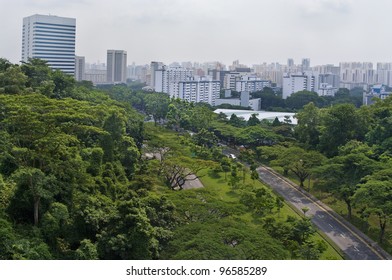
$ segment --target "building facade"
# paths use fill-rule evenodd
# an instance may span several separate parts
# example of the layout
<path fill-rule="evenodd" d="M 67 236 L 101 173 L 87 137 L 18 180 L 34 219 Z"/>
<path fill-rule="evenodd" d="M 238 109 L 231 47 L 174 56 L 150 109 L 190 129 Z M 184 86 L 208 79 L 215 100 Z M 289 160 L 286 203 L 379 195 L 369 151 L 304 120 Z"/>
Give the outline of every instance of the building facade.
<path fill-rule="evenodd" d="M 157 62 L 153 61 L 150 65 L 150 79 L 147 84 L 153 88 L 155 88 L 155 71 L 162 69 L 162 67 L 165 65 L 161 62 Z"/>
<path fill-rule="evenodd" d="M 127 72 L 127 52 L 123 50 L 108 50 L 107 53 L 107 82 L 110 83 L 124 83 L 126 82 Z"/>
<path fill-rule="evenodd" d="M 154 72 L 155 78 L 154 88 L 156 92 L 163 92 L 168 94 L 172 97 L 179 98 L 179 82 L 190 81 L 193 76 L 193 71 L 180 67 L 172 67 L 162 66 L 162 68 Z"/>
<path fill-rule="evenodd" d="M 215 107 L 215 99 L 219 98 L 220 90 L 220 81 L 204 80 L 191 80 L 189 81 L 183 81 L 178 83 L 179 89 L 179 98 L 186 101 L 191 102 L 197 103 L 202 102 L 207 103 Z"/>
<path fill-rule="evenodd" d="M 86 70 L 85 63 L 85 57 L 83 56 L 75 56 L 75 79 L 76 81 L 80 81 L 85 80 L 85 74 Z"/>
<path fill-rule="evenodd" d="M 40 15 L 36 14 L 23 19 L 22 50 L 22 61 L 27 62 L 29 58 L 38 58 L 46 61 L 49 67 L 55 70 L 60 70 L 66 74 L 75 75 L 75 46 L 76 24 L 76 19 L 47 15 Z"/>
<path fill-rule="evenodd" d="M 262 80 L 256 77 L 246 76 L 242 76 L 240 80 L 236 81 L 236 89 L 234 89 L 238 92 L 248 92 L 253 93 L 251 92 L 261 91 L 266 87 L 271 87 L 271 82 L 267 80 Z"/>
<path fill-rule="evenodd" d="M 318 82 L 319 77 L 318 73 L 308 72 L 302 72 L 304 73 L 293 74 L 289 73 L 289 74 L 283 77 L 283 96 L 282 94 L 283 99 L 285 99 L 290 96 L 294 93 L 305 90 L 313 92 L 317 92 L 318 90 L 319 80 Z"/>

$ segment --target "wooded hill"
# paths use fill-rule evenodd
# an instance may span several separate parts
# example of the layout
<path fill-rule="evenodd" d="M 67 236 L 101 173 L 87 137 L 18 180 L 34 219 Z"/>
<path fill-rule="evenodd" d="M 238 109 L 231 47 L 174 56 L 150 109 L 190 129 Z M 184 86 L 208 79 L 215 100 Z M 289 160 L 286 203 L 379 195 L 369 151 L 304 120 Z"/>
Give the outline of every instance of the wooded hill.
<path fill-rule="evenodd" d="M 294 173 L 303 183 L 310 175 L 318 179 L 315 185 L 332 187 L 325 190 L 338 199 L 345 199 L 338 191 L 340 185 L 353 186 L 354 192 L 348 196 L 367 217 L 389 218 L 388 199 L 390 160 L 389 138 L 392 130 L 388 128 L 392 101 L 386 100 L 368 108 L 357 109 L 351 105 L 340 105 L 325 109 L 319 109 L 310 103 L 298 114 L 299 124 L 294 130 L 289 122 L 261 122 L 254 116 L 247 122 L 237 118 L 214 114 L 211 107 L 205 104 L 192 104 L 177 100 L 170 100 L 167 95 L 132 90 L 126 86 L 116 86 L 99 90 L 87 82 L 77 83 L 70 77 L 58 71 L 51 71 L 42 60 L 33 59 L 20 65 L 14 65 L 0 58 L 0 259 L 290 259 L 339 258 L 316 233 L 308 217 L 297 216 L 275 195 L 258 181 L 255 169 L 259 161 L 269 161 L 289 175 Z M 240 157 L 251 165 L 249 169 L 244 165 L 229 159 L 222 154 L 222 144 L 246 146 Z M 190 171 L 200 177 L 205 188 L 186 190 L 182 189 Z M 374 204 L 368 191 L 375 185 L 381 185 L 383 192 L 376 198 L 387 198 Z M 334 177 L 333 189 L 331 183 L 333 177 L 323 178 L 329 169 L 337 176 L 354 175 L 342 181 L 341 177 Z M 145 123 L 146 115 L 153 117 L 153 123 Z"/>

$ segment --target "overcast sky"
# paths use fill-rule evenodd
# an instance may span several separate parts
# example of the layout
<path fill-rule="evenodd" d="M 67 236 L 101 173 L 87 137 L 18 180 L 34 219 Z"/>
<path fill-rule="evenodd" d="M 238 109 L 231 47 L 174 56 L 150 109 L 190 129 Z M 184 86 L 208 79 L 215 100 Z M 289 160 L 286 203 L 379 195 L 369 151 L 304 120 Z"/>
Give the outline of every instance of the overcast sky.
<path fill-rule="evenodd" d="M 294 58 L 296 65 L 303 58 L 311 58 L 311 66 L 329 63 L 337 64 L 342 61 L 392 62 L 392 1 L 388 0 L 0 0 L 0 56 L 18 64 L 21 58 L 22 18 L 35 14 L 47 14 L 76 18 L 77 26 L 76 55 L 85 56 L 87 62 L 106 62 L 106 49 L 122 49 L 128 52 L 128 63 L 145 64 L 153 60 L 167 63 L 187 61 L 197 62 L 218 61 L 228 64 L 237 59 L 242 63 L 250 65 L 265 62 L 278 62 L 286 64 L 288 58 Z"/>

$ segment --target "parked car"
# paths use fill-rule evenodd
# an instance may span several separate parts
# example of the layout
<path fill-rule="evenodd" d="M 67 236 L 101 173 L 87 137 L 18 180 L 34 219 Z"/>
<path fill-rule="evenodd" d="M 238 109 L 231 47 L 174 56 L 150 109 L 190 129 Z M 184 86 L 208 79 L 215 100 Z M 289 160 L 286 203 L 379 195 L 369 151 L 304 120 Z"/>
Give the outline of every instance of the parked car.
<path fill-rule="evenodd" d="M 228 157 L 234 160 L 236 159 L 236 156 L 233 154 L 229 154 Z"/>

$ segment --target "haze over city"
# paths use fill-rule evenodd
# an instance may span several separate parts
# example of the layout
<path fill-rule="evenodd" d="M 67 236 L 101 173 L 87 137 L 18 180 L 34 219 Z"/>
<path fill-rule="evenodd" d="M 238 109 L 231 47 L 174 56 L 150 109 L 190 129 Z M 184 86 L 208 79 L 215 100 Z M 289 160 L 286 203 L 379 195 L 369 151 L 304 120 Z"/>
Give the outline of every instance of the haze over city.
<path fill-rule="evenodd" d="M 386 31 L 392 22 L 389 12 L 392 7 L 392 2 L 384 0 L 293 0 L 245 0 L 241 1 L 219 0 L 118 0 L 111 1 L 94 0 L 42 0 L 38 1 L 20 0 L 7 1 L 0 0 L 0 4 L 2 8 L 1 25 L 6 28 L 1 29 L 0 57 L 6 58 L 15 63 L 21 61 L 22 18 L 34 14 L 47 14 L 76 18 L 77 23 L 76 48 L 76 55 L 85 56 L 88 62 L 106 61 L 106 49 L 122 49 L 128 51 L 128 63 L 133 61 L 139 64 L 148 63 L 153 60 L 169 63 L 175 61 L 220 61 L 228 65 L 234 60 L 239 59 L 241 63 L 250 65 L 265 62 L 275 62 L 286 63 L 287 58 L 293 58 L 297 64 L 305 57 L 310 57 L 312 65 L 331 63 L 336 64 L 343 61 L 391 62 L 392 58 L 390 47 L 392 38 Z"/>

